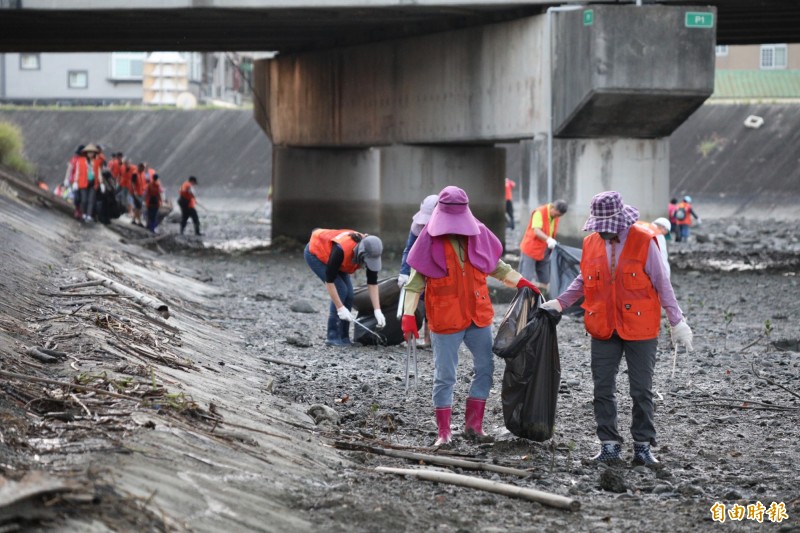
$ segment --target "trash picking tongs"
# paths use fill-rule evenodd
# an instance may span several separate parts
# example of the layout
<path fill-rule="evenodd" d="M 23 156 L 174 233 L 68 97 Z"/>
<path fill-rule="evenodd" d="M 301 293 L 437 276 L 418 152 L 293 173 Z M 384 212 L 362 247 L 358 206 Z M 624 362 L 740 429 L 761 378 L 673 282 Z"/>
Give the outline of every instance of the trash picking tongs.
<path fill-rule="evenodd" d="M 410 332 L 406 337 L 407 348 L 405 362 L 405 392 L 407 395 L 409 388 L 409 362 L 413 357 L 414 369 L 414 386 L 416 389 L 418 380 L 417 350 L 415 337 Z"/>
<path fill-rule="evenodd" d="M 417 387 L 418 378 L 417 353 L 415 337 L 411 332 L 406 337 L 407 348 L 405 362 L 405 392 L 407 395 L 409 388 L 409 363 L 413 356 L 414 368 L 414 387 Z M 397 309 L 397 319 L 400 320 L 403 315 L 405 299 L 405 289 L 401 290 L 401 291 Z"/>
<path fill-rule="evenodd" d="M 386 344 L 386 337 L 374 331 L 356 318 L 350 318 L 354 324 L 356 324 L 378 339 L 380 345 Z"/>

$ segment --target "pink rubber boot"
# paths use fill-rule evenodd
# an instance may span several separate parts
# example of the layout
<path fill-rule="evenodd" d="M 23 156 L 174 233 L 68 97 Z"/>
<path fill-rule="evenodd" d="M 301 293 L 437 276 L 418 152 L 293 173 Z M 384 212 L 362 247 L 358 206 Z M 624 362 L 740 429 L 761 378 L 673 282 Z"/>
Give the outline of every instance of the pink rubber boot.
<path fill-rule="evenodd" d="M 464 432 L 467 437 L 476 437 L 481 441 L 493 439 L 483 431 L 482 426 L 484 416 L 486 400 L 474 398 L 468 398 L 466 402 L 465 423 L 465 430 Z"/>
<path fill-rule="evenodd" d="M 451 442 L 452 437 L 451 426 L 450 428 L 452 410 L 450 406 L 446 407 L 436 407 L 435 410 L 436 419 L 438 430 L 438 437 L 433 446 L 440 446 Z"/>

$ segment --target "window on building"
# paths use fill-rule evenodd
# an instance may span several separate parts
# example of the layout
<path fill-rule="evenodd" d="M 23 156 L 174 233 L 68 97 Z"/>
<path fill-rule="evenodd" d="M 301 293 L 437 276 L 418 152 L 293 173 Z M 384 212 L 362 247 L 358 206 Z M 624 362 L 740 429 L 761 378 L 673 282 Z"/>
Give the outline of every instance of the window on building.
<path fill-rule="evenodd" d="M 716 48 L 716 56 L 728 56 L 728 45 L 717 45 Z"/>
<path fill-rule="evenodd" d="M 22 53 L 24 54 L 20 54 L 20 70 L 40 70 L 40 55 L 38 54 Z"/>
<path fill-rule="evenodd" d="M 762 45 L 760 49 L 760 67 L 763 69 L 785 69 L 787 66 L 787 44 L 775 44 L 773 45 Z"/>
<path fill-rule="evenodd" d="M 88 88 L 88 71 L 68 71 L 68 88 L 77 89 L 84 89 Z"/>
<path fill-rule="evenodd" d="M 143 68 L 147 53 L 145 52 L 114 52 L 111 58 L 111 78 L 119 80 L 142 80 L 143 76 Z"/>

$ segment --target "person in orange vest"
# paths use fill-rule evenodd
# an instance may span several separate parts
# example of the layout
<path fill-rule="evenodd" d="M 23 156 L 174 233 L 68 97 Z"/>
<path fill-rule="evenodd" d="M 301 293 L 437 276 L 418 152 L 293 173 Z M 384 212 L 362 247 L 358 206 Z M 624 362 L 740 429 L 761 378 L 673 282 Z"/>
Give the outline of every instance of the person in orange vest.
<path fill-rule="evenodd" d="M 568 207 L 566 201 L 558 199 L 551 203 L 540 206 L 533 211 L 527 228 L 520 245 L 520 273 L 527 279 L 535 280 L 541 289 L 548 290 L 550 277 L 550 258 L 552 250 L 557 244 L 556 237 L 558 229 L 559 218 L 567 212 Z"/>
<path fill-rule="evenodd" d="M 142 176 L 135 170 L 131 175 L 131 184 L 129 189 L 133 206 L 131 223 L 135 225 L 144 226 L 142 222 L 141 213 L 143 205 L 144 195 L 146 190 L 147 184 Z"/>
<path fill-rule="evenodd" d="M 179 190 L 179 195 L 178 204 L 181 210 L 181 214 L 180 233 L 183 234 L 189 219 L 191 218 L 197 236 L 201 236 L 199 218 L 196 209 L 197 202 L 195 192 L 195 187 L 198 182 L 196 177 L 190 176 L 181 186 Z"/>
<path fill-rule="evenodd" d="M 162 198 L 163 190 L 160 183 L 158 174 L 154 174 L 149 184 L 147 184 L 144 197 L 147 211 L 147 219 L 148 229 L 154 234 L 158 223 L 158 213 L 162 203 Z"/>
<path fill-rule="evenodd" d="M 675 219 L 678 231 L 677 232 L 676 242 L 688 242 L 690 229 L 692 222 L 692 215 L 696 218 L 698 224 L 702 223 L 700 217 L 693 211 L 691 203 L 693 199 L 688 195 L 683 197 L 683 201 L 678 203 L 673 215 Z"/>
<path fill-rule="evenodd" d="M 439 193 L 436 207 L 409 253 L 407 260 L 412 269 L 410 278 L 404 287 L 405 294 L 401 329 L 410 343 L 412 337 L 419 338 L 414 315 L 421 294 L 424 289 L 426 315 L 429 325 L 435 365 L 432 395 L 438 431 L 436 446 L 450 443 L 452 438 L 451 419 L 459 348 L 463 341 L 472 353 L 474 374 L 466 402 L 464 435 L 482 440 L 492 439 L 482 430 L 485 406 L 493 380 L 492 327 L 494 312 L 485 278 L 490 275 L 510 287 L 529 287 L 538 294 L 539 290 L 501 259 L 502 245 L 498 238 L 471 213 L 467 192 L 455 186 L 447 186 Z"/>
<path fill-rule="evenodd" d="M 595 195 L 591 202 L 590 215 L 582 230 L 593 232 L 584 239 L 579 274 L 567 289 L 555 299 L 547 301 L 542 307 L 560 312 L 584 297 L 584 325 L 591 338 L 591 367 L 594 386 L 594 412 L 601 448 L 594 461 L 608 463 L 619 463 L 623 439 L 617 429 L 616 379 L 621 358 L 625 356 L 633 405 L 631 431 L 634 452 L 633 463 L 656 467 L 661 465 L 651 451 L 651 446 L 656 444 L 652 385 L 660 324 L 661 308 L 665 309 L 670 325 L 673 345 L 682 344 L 691 352 L 693 335 L 678 304 L 663 263 L 653 232 L 635 223 L 639 216 L 637 208 L 624 204 L 619 192 L 609 191 Z"/>
<path fill-rule="evenodd" d="M 339 346 L 352 344 L 349 335 L 349 325 L 353 319 L 350 311 L 354 296 L 351 275 L 362 266 L 366 267 L 367 286 L 378 328 L 383 328 L 387 323 L 381 310 L 378 286 L 378 274 L 381 269 L 382 242 L 378 237 L 348 229 L 318 229 L 313 231 L 309 242 L 305 248 L 304 257 L 311 270 L 324 282 L 331 300 L 327 328 L 326 344 Z"/>
<path fill-rule="evenodd" d="M 514 214 L 513 201 L 513 193 L 512 189 L 516 187 L 516 183 L 512 180 L 505 178 L 505 203 L 507 218 L 507 228 L 513 230 L 514 230 L 515 226 Z"/>
<path fill-rule="evenodd" d="M 94 144 L 89 144 L 82 149 L 81 155 L 75 162 L 75 179 L 80 195 L 80 211 L 83 221 L 92 222 L 96 197 L 96 193 L 102 180 L 101 169 L 101 162 L 97 157 L 99 150 Z"/>

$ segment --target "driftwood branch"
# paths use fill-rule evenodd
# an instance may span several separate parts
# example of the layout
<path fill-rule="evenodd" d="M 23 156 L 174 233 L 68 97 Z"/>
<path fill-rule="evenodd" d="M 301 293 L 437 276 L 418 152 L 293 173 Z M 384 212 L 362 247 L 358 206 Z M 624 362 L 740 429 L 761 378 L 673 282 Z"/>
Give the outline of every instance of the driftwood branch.
<path fill-rule="evenodd" d="M 417 477 L 424 480 L 466 487 L 537 502 L 546 505 L 567 510 L 576 511 L 580 509 L 580 504 L 577 500 L 559 495 L 503 483 L 462 475 L 426 469 L 406 469 L 383 467 L 376 467 L 377 472 Z"/>
<path fill-rule="evenodd" d="M 60 285 L 59 290 L 63 291 L 75 289 L 95 286 L 102 285 L 103 282 L 99 280 L 90 281 L 61 286 Z"/>
<path fill-rule="evenodd" d="M 25 351 L 26 355 L 34 358 L 43 363 L 49 364 L 58 362 L 60 358 L 50 355 L 46 354 L 35 348 L 30 348 Z"/>
<path fill-rule="evenodd" d="M 94 280 L 102 281 L 102 285 L 110 289 L 119 294 L 131 297 L 136 303 L 150 307 L 154 309 L 165 318 L 169 318 L 169 310 L 166 304 L 152 297 L 142 293 L 91 270 L 87 272 L 87 276 Z"/>
<path fill-rule="evenodd" d="M 260 357 L 261 360 L 267 362 L 295 367 L 305 369 L 308 367 L 304 364 L 300 364 L 280 359 L 268 357 Z"/>
<path fill-rule="evenodd" d="M 387 449 L 372 446 L 346 442 L 342 441 L 334 441 L 334 447 L 345 450 L 362 451 L 385 456 L 405 459 L 419 462 L 420 461 L 433 464 L 458 467 L 466 469 L 492 472 L 523 477 L 527 477 L 531 475 L 530 471 L 496 465 L 488 463 L 433 455 L 422 454 L 399 450 Z"/>
<path fill-rule="evenodd" d="M 139 403 L 144 403 L 143 399 L 116 393 L 93 387 L 43 378 L 39 378 L 11 372 L 0 370 L 0 376 L 31 382 L 42 383 L 65 387 L 71 389 L 93 392 L 102 395 L 133 401 Z"/>
<path fill-rule="evenodd" d="M 751 361 L 751 367 L 754 374 L 756 378 L 766 381 L 770 385 L 776 386 L 784 390 L 790 394 L 796 397 L 800 398 L 800 394 L 782 385 L 777 383 L 773 380 L 769 378 L 762 376 L 758 370 L 755 366 L 755 363 Z"/>

